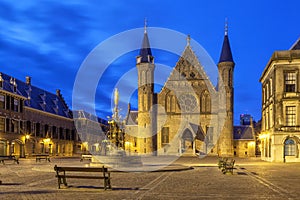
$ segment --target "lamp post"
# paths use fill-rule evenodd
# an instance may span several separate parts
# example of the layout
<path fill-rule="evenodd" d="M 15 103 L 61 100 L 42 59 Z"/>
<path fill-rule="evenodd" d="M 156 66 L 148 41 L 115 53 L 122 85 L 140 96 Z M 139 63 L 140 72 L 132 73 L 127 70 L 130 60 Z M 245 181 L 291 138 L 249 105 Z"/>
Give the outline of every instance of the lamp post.
<path fill-rule="evenodd" d="M 24 156 L 25 158 L 27 153 L 28 155 L 29 151 L 28 146 L 28 141 L 29 141 L 31 136 L 29 135 L 31 134 L 25 134 L 25 135 L 24 139 L 25 137 L 24 142 Z"/>

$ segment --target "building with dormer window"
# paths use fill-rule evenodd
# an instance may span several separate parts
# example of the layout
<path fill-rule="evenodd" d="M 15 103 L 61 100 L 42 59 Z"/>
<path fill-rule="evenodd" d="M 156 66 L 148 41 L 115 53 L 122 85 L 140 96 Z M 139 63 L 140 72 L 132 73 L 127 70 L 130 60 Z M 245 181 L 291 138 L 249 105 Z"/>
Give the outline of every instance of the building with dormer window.
<path fill-rule="evenodd" d="M 34 154 L 45 153 L 52 155 L 65 156 L 71 156 L 77 153 L 80 153 L 81 148 L 81 144 L 74 126 L 72 113 L 58 89 L 55 94 L 32 85 L 30 77 L 26 77 L 25 83 L 6 74 L 2 73 L 0 75 L 0 155 L 14 155 L 22 157 L 29 156 Z"/>

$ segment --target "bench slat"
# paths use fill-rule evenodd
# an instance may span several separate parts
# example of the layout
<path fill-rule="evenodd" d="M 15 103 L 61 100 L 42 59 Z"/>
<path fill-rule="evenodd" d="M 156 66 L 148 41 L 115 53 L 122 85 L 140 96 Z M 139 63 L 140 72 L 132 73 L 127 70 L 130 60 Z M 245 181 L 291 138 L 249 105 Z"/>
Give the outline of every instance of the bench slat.
<path fill-rule="evenodd" d="M 82 167 L 57 167 L 56 170 L 60 172 L 66 171 L 81 172 L 108 172 L 108 169 L 106 168 L 98 168 Z"/>
<path fill-rule="evenodd" d="M 106 177 L 92 176 L 86 176 L 72 175 L 59 175 L 61 176 L 57 176 L 55 177 L 62 178 L 71 178 L 86 179 L 107 179 L 110 177 Z"/>

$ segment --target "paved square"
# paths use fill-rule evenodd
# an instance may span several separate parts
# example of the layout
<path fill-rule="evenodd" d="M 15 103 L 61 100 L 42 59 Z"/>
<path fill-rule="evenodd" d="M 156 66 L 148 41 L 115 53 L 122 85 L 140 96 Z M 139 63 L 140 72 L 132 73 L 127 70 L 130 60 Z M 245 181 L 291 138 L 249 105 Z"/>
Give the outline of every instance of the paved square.
<path fill-rule="evenodd" d="M 217 157 L 208 157 L 201 159 L 194 157 L 182 157 L 170 166 L 158 172 L 111 172 L 113 190 L 103 190 L 103 180 L 73 179 L 68 180 L 68 188 L 58 189 L 57 182 L 53 168 L 55 164 L 63 166 L 89 166 L 89 161 L 80 162 L 78 158 L 70 158 L 66 159 L 58 158 L 52 158 L 52 162 L 37 162 L 33 159 L 21 159 L 19 165 L 13 163 L 9 163 L 0 166 L 0 180 L 2 180 L 0 187 L 0 198 L 3 199 L 115 199 L 299 199 L 300 195 L 300 163 L 270 163 L 261 161 L 257 158 L 247 158 L 249 159 L 236 158 L 236 168 L 233 175 L 229 174 L 223 175 L 217 166 Z M 193 170 L 188 168 L 193 166 Z"/>

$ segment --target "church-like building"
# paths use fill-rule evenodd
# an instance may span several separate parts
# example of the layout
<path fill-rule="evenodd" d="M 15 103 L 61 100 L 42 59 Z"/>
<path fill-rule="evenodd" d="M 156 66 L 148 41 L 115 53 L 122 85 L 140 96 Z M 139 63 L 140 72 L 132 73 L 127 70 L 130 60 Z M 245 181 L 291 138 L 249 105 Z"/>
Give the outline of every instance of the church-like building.
<path fill-rule="evenodd" d="M 218 64 L 218 83 L 214 86 L 208 77 L 200 61 L 193 50 L 190 44 L 190 38 L 188 35 L 187 44 L 169 77 L 159 93 L 154 93 L 154 77 L 155 65 L 146 26 L 141 48 L 139 54 L 136 58 L 136 65 L 138 73 L 138 111 L 133 111 L 129 105 L 126 123 L 126 137 L 125 150 L 135 154 L 168 155 L 196 154 L 203 155 L 212 154 L 222 156 L 233 156 L 233 74 L 235 63 L 234 63 L 230 46 L 227 27 L 226 27 L 224 39 L 220 57 Z"/>

